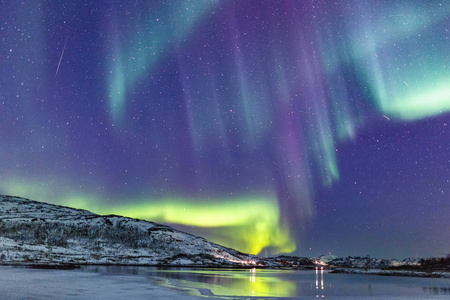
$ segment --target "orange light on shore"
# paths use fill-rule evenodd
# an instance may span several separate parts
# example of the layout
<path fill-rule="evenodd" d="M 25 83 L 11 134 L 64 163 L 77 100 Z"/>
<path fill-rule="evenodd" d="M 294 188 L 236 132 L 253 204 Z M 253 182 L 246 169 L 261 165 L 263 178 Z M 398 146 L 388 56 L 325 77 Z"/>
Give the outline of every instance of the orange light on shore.
<path fill-rule="evenodd" d="M 320 260 L 316 260 L 315 259 L 314 264 L 318 265 L 325 266 L 328 264 Z"/>

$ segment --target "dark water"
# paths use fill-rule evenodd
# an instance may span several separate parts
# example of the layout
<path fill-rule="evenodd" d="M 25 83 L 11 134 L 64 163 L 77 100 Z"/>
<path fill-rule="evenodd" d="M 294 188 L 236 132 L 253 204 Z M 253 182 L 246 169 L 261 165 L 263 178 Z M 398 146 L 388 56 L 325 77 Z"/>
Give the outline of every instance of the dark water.
<path fill-rule="evenodd" d="M 342 274 L 335 274 L 329 273 L 325 270 L 313 270 L 309 271 L 293 270 L 243 269 L 205 269 L 171 268 L 127 267 L 86 267 L 82 270 L 98 272 L 105 274 L 132 274 L 147 277 L 161 285 L 186 290 L 192 295 L 231 297 L 231 298 L 242 297 L 299 298 L 330 298 L 373 299 L 450 299 L 450 279 L 376 276 L 372 275 Z"/>

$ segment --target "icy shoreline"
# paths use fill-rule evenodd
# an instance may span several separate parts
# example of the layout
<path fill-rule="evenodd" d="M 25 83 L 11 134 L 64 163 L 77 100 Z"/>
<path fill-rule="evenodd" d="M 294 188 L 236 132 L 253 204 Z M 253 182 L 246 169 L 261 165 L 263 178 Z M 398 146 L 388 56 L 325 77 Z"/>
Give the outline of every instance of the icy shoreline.
<path fill-rule="evenodd" d="M 310 266 L 283 267 L 277 266 L 259 266 L 255 267 L 245 266 L 232 266 L 226 265 L 222 266 L 212 265 L 156 265 L 134 264 L 118 264 L 86 263 L 82 264 L 78 263 L 45 263 L 47 264 L 39 263 L 11 262 L 9 263 L 0 263 L 0 267 L 21 267 L 30 269 L 51 270 L 76 270 L 88 266 L 95 266 L 106 267 L 110 266 L 123 267 L 146 267 L 169 268 L 179 267 L 187 270 L 191 269 L 193 270 L 199 268 L 206 269 L 210 268 L 215 269 L 231 270 L 232 269 L 248 269 L 255 268 L 262 269 L 285 270 L 289 269 L 298 270 L 313 270 L 314 268 Z M 450 272 L 446 271 L 431 271 L 409 270 L 393 270 L 373 269 L 351 268 L 347 268 L 325 267 L 324 269 L 329 271 L 330 274 L 347 274 L 370 275 L 386 276 L 405 277 L 434 278 L 439 278 L 450 279 Z M 323 267 L 317 267 L 318 270 Z"/>
<path fill-rule="evenodd" d="M 450 272 L 440 271 L 432 271 L 428 272 L 424 271 L 404 270 L 390 270 L 374 269 L 340 268 L 332 268 L 329 273 L 340 274 L 338 273 L 349 274 L 374 275 L 387 276 L 410 277 L 434 278 L 450 278 Z"/>

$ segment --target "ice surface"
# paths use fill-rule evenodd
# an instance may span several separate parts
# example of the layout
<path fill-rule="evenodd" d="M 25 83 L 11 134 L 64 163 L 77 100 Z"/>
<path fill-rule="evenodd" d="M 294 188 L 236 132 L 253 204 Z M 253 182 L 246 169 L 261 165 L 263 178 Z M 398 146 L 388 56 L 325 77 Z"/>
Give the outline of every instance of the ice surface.
<path fill-rule="evenodd" d="M 302 296 L 285 298 L 269 297 L 246 297 L 229 295 L 225 297 L 216 297 L 205 285 L 202 291 L 203 298 L 191 293 L 196 289 L 180 288 L 173 288 L 157 285 L 153 278 L 142 274 L 112 273 L 81 270 L 51 270 L 33 269 L 21 267 L 0 266 L 0 299 L 8 299 L 12 300 L 21 299 L 116 299 L 184 299 L 188 300 L 203 299 L 309 299 L 317 299 L 317 296 Z M 448 299 L 449 295 L 428 295 L 424 294 L 418 295 L 399 296 L 386 294 L 382 296 L 353 296 L 327 295 L 325 299 L 350 299 L 355 300 L 366 299 L 375 300 L 388 299 L 392 300 L 419 299 L 437 300 Z M 372 282 L 376 286 L 380 279 L 379 277 L 364 277 L 368 279 L 378 279 Z M 352 282 L 358 284 L 358 275 L 352 275 Z M 391 279 L 384 278 L 382 282 L 389 282 Z M 263 278 L 265 283 L 269 278 Z M 232 281 L 239 279 L 233 277 Z M 443 282 L 439 280 L 435 282 Z"/>
<path fill-rule="evenodd" d="M 0 266 L 0 298 L 12 300 L 19 299 L 112 299 L 187 299 L 185 300 L 202 299 L 201 297 L 192 296 L 171 288 L 158 286 L 149 279 L 142 276 L 128 275 L 104 275 L 100 273 L 88 272 L 77 270 L 47 270 Z"/>

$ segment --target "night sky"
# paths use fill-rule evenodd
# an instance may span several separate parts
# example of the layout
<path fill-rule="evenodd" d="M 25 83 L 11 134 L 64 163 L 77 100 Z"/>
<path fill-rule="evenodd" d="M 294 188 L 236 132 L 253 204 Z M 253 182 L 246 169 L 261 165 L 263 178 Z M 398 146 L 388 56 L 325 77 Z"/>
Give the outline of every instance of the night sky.
<path fill-rule="evenodd" d="M 0 193 L 86 209 L 103 214 L 111 213 L 161 222 L 242 251 L 267 255 L 282 253 L 310 256 L 332 253 L 341 256 L 369 254 L 376 257 L 443 256 L 450 251 L 450 2 L 429 0 L 403 1 L 360 0 L 312 1 L 267 0 L 73 1 L 37 0 L 29 1 L 0 1 Z"/>

